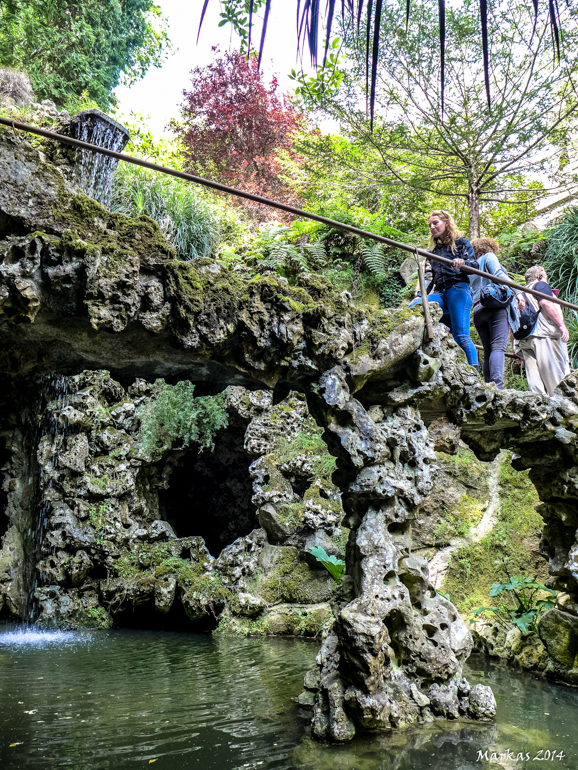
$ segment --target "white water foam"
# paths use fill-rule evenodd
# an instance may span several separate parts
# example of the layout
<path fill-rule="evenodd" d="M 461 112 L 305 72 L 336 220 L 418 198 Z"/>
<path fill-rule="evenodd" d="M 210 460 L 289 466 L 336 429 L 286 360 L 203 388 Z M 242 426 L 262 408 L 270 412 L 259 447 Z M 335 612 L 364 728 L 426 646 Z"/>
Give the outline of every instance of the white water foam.
<path fill-rule="evenodd" d="M 77 632 L 55 631 L 45 631 L 27 627 L 4 632 L 0 633 L 0 645 L 15 646 L 20 646 L 41 647 L 54 644 L 57 645 L 76 643 L 87 641 L 88 636 Z"/>

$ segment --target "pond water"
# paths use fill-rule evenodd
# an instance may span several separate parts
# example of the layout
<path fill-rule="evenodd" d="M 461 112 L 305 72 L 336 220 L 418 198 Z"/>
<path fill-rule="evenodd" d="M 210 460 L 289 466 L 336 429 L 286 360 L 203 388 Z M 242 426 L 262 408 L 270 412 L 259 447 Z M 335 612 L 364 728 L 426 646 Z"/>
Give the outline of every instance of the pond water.
<path fill-rule="evenodd" d="M 0 629 L 0 766 L 3 770 L 60 767 L 95 770 L 155 767 L 170 770 L 296 769 L 335 770 L 473 770 L 477 768 L 541 767 L 540 762 L 569 770 L 578 767 L 578 691 L 538 681 L 527 674 L 512 672 L 480 656 L 472 656 L 465 672 L 471 683 L 481 682 L 492 685 L 498 702 L 497 722 L 489 724 L 439 722 L 404 733 L 392 730 L 385 734 L 362 736 L 346 746 L 329 746 L 309 739 L 306 716 L 292 699 L 301 691 L 303 674 L 312 665 L 319 645 L 304 640 L 215 638 L 192 634 L 122 630 L 105 632 L 39 632 L 2 625 Z"/>

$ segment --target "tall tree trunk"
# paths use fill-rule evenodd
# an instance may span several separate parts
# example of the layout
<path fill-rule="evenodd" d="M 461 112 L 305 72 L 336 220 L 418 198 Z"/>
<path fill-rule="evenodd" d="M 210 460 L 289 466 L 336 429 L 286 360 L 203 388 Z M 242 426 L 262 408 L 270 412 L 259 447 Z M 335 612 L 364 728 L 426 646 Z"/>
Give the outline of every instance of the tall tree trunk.
<path fill-rule="evenodd" d="M 480 199 L 479 198 L 480 192 L 478 187 L 474 184 L 470 184 L 468 195 L 469 221 L 469 236 L 470 240 L 480 237 L 479 236 Z"/>

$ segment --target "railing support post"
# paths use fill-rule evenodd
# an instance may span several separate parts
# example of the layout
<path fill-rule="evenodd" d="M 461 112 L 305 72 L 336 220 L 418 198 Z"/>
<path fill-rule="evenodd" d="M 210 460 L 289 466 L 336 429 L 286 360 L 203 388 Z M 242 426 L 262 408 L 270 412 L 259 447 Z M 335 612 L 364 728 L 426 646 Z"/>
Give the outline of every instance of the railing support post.
<path fill-rule="evenodd" d="M 418 268 L 418 275 L 423 309 L 427 334 L 429 342 L 433 339 L 433 329 L 429 305 L 427 297 L 424 273 L 416 252 L 416 257 Z"/>

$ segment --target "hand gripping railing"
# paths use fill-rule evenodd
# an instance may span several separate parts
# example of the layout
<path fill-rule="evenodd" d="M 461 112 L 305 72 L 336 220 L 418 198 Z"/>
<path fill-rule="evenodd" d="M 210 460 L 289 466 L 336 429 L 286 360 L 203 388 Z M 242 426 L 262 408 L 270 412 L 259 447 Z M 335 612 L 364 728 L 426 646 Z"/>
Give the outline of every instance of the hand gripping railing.
<path fill-rule="evenodd" d="M 346 231 L 361 237 L 370 239 L 453 267 L 452 260 L 436 255 L 429 251 L 384 237 L 347 224 L 299 209 L 295 207 L 197 176 L 149 162 L 129 155 L 104 148 L 47 130 L 25 124 L 12 119 L 0 117 L 0 125 L 4 125 L 13 129 L 31 133 L 69 145 L 99 153 L 126 162 L 166 174 L 235 196 L 243 198 L 305 218 Z M 510 280 L 491 275 L 483 271 L 464 265 L 458 269 L 465 273 L 478 275 L 497 283 L 505 285 L 573 310 L 578 311 L 578 306 L 555 297 L 517 284 Z"/>

